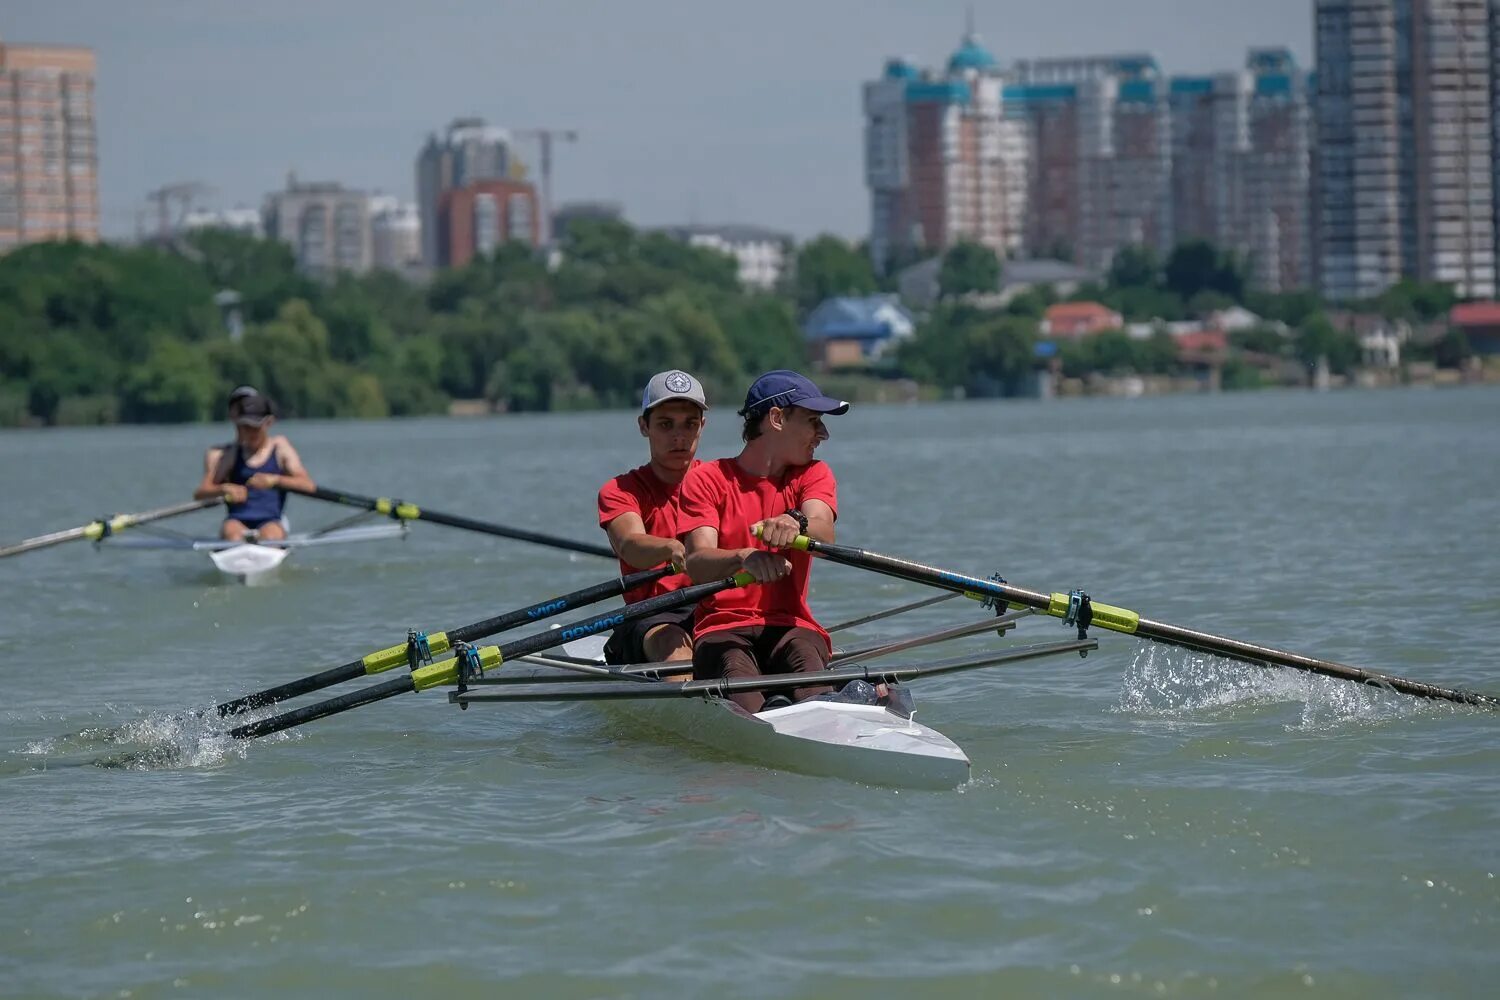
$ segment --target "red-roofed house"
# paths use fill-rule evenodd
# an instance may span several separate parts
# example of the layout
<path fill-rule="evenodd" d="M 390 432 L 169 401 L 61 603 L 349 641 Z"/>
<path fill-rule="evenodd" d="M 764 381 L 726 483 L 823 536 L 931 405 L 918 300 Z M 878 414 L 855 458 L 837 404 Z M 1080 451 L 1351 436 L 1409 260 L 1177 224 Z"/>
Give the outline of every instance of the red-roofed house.
<path fill-rule="evenodd" d="M 1178 349 L 1179 356 L 1185 360 L 1194 360 L 1211 358 L 1222 361 L 1228 350 L 1228 336 L 1223 330 L 1201 329 L 1175 335 L 1174 340 Z"/>
<path fill-rule="evenodd" d="M 1076 339 L 1106 331 L 1123 329 L 1124 319 L 1122 315 L 1099 303 L 1091 302 L 1069 302 L 1056 304 L 1047 308 L 1039 330 L 1043 336 Z"/>
<path fill-rule="evenodd" d="M 1482 355 L 1500 355 L 1500 303 L 1489 301 L 1462 303 L 1453 307 L 1449 315 L 1450 326 L 1463 332 L 1473 352 Z"/>

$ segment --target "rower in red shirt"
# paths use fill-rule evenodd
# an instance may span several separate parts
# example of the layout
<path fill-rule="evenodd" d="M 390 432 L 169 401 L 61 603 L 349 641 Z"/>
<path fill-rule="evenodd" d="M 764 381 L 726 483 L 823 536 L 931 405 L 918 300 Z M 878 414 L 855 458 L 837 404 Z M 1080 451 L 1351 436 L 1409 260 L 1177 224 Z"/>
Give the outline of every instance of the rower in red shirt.
<path fill-rule="evenodd" d="M 824 670 L 832 654 L 828 635 L 814 619 L 807 602 L 811 556 L 786 548 L 798 534 L 832 543 L 837 507 L 836 479 L 827 465 L 814 459 L 814 451 L 829 435 L 822 418 L 847 412 L 849 403 L 825 396 L 812 381 L 792 370 L 767 372 L 751 385 L 742 410 L 744 447 L 737 457 L 698 464 L 681 485 L 679 531 L 686 535 L 687 571 L 695 583 L 720 579 L 742 570 L 754 575 L 758 585 L 719 592 L 698 605 L 693 660 L 695 679 L 732 678 Z M 730 696 L 740 707 L 752 713 L 830 692 L 828 687 L 795 688 L 792 698 L 744 691 Z"/>
<path fill-rule="evenodd" d="M 672 369 L 653 376 L 644 390 L 638 428 L 649 444 L 650 462 L 605 483 L 598 493 L 599 521 L 619 559 L 622 575 L 670 563 L 677 573 L 623 595 L 629 604 L 686 586 L 684 544 L 680 541 L 678 497 L 681 484 L 690 469 L 700 464 L 695 457 L 705 419 L 707 405 L 702 385 L 688 373 Z M 692 660 L 693 605 L 623 624 L 613 632 L 605 648 L 606 662 L 621 664 Z"/>

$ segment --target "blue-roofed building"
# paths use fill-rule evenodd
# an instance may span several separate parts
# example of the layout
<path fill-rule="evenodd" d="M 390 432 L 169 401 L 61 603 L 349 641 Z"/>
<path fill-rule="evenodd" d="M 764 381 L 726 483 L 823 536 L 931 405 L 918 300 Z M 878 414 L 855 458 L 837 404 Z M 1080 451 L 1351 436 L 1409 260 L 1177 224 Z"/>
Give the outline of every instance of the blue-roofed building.
<path fill-rule="evenodd" d="M 876 295 L 865 297 L 839 297 L 827 299 L 812 311 L 804 321 L 803 329 L 813 361 L 825 368 L 864 365 L 879 359 L 891 346 L 914 334 L 915 324 L 911 315 L 894 295 Z"/>
<path fill-rule="evenodd" d="M 992 53 L 981 44 L 977 35 L 970 31 L 965 36 L 960 46 L 951 56 L 948 62 L 948 70 L 951 76 L 968 72 L 988 72 L 998 69 L 998 64 Z"/>

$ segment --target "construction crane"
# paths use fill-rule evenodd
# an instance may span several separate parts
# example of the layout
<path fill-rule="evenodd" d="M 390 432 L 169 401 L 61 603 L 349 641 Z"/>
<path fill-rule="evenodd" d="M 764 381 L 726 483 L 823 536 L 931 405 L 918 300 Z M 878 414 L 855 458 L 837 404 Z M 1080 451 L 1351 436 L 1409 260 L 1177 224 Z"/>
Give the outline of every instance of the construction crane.
<path fill-rule="evenodd" d="M 174 234 L 182 228 L 188 213 L 198 199 L 212 193 L 212 187 L 196 181 L 169 184 L 148 193 L 145 200 L 156 204 L 158 219 L 158 238 L 165 244 Z M 174 220 L 170 206 L 175 202 L 178 209 Z"/>
<path fill-rule="evenodd" d="M 554 139 L 566 142 L 576 142 L 580 136 L 576 130 L 548 128 L 527 128 L 512 131 L 516 137 L 534 138 L 538 140 L 540 149 L 542 201 L 541 212 L 542 217 L 540 226 L 541 242 L 544 246 L 551 245 L 551 220 L 552 208 L 551 187 L 552 165 L 552 146 Z"/>

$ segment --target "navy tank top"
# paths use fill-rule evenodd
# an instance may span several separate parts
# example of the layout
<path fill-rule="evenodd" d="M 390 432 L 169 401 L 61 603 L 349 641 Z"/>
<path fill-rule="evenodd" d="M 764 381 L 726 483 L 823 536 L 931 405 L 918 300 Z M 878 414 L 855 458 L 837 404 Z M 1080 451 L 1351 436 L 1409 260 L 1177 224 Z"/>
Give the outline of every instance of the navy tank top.
<path fill-rule="evenodd" d="M 286 497 L 285 490 L 248 488 L 245 503 L 228 505 L 227 516 L 243 523 L 252 528 L 281 518 Z M 271 454 L 265 462 L 257 466 L 250 465 L 243 448 L 235 444 L 234 463 L 227 481 L 244 486 L 250 478 L 259 473 L 282 474 L 276 447 L 271 448 Z"/>

